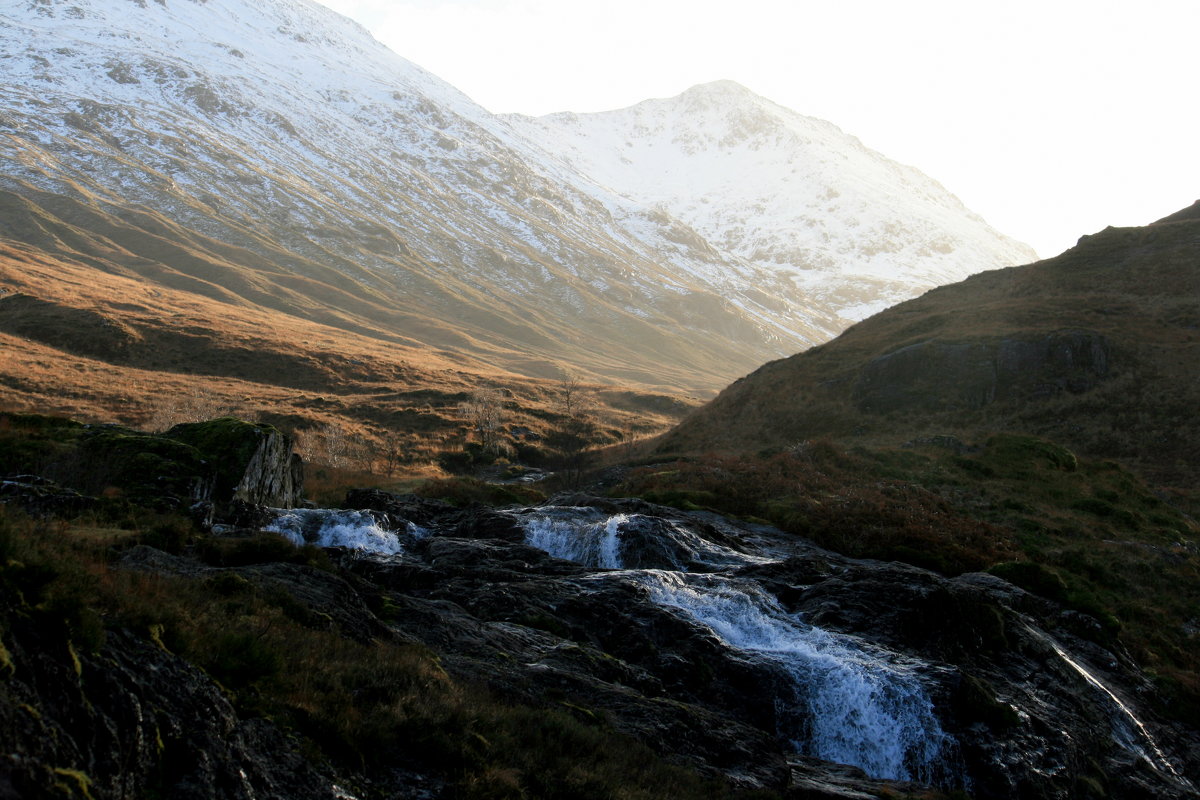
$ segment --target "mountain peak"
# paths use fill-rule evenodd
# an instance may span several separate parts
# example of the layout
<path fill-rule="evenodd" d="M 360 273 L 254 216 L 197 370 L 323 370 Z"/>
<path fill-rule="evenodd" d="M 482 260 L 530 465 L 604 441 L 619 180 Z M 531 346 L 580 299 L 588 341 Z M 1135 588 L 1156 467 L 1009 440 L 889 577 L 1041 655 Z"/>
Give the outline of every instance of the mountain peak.
<path fill-rule="evenodd" d="M 757 94 L 743 85 L 729 79 L 722 79 L 706 83 L 699 84 L 688 89 L 679 96 L 684 97 L 697 97 L 748 98 L 759 98 Z"/>

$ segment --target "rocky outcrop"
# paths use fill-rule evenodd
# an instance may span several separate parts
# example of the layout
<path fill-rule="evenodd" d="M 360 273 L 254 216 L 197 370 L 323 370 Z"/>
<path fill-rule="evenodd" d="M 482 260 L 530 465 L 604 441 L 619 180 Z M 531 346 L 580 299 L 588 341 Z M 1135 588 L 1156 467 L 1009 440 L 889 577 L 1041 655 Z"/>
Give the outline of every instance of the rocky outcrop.
<path fill-rule="evenodd" d="M 290 437 L 270 425 L 248 423 L 229 416 L 209 421 L 177 425 L 166 432 L 165 437 L 194 447 L 213 472 L 213 487 L 209 499 L 218 503 L 226 503 L 236 500 L 250 504 L 290 509 L 298 504 L 302 493 L 303 475 L 302 461 L 294 451 L 294 442 Z"/>
<path fill-rule="evenodd" d="M 853 400 L 860 411 L 875 413 L 913 410 L 936 411 L 976 409 L 998 402 L 1044 399 L 1062 392 L 1083 393 L 1108 376 L 1110 369 L 1110 347 L 1104 336 L 1088 331 L 1064 331 L 1032 339 L 1005 338 L 994 342 L 948 342 L 929 340 L 878 357 L 864 365 L 853 386 Z"/>
<path fill-rule="evenodd" d="M 1194 792 L 1196 733 L 1152 715 L 1143 674 L 1093 619 L 985 573 L 949 578 L 912 566 L 844 558 L 767 528 L 651 506 L 640 501 L 606 501 L 567 497 L 580 514 L 580 536 L 604 513 L 616 515 L 631 546 L 628 567 L 653 566 L 651 572 L 599 570 L 553 558 L 513 539 L 512 530 L 540 513 L 564 514 L 567 508 L 458 512 L 424 519 L 431 535 L 386 561 L 346 552 L 341 564 L 386 594 L 401 609 L 390 623 L 396 631 L 436 650 L 454 675 L 484 677 L 494 689 L 529 702 L 552 693 L 573 706 L 604 712 L 614 725 L 670 758 L 747 785 L 788 791 L 794 797 L 876 797 L 919 790 L 795 753 L 808 725 L 793 672 L 769 655 L 732 647 L 714 630 L 654 600 L 653 582 L 636 576 L 661 574 L 678 555 L 679 531 L 712 536 L 745 558 L 740 568 L 725 564 L 720 575 L 683 577 L 683 585 L 702 591 L 709 581 L 724 594 L 768 592 L 786 613 L 904 666 L 928 691 L 947 743 L 937 763 L 918 773 L 927 781 L 980 798 L 1189 797 Z"/>
<path fill-rule="evenodd" d="M 1096 621 L 988 573 L 945 577 L 910 565 L 844 558 L 772 528 L 632 501 L 563 496 L 552 506 L 508 510 L 462 509 L 413 497 L 371 492 L 353 495 L 373 513 L 327 511 L 341 525 L 392 526 L 401 546 L 377 554 L 361 547 L 328 548 L 326 569 L 270 559 L 226 568 L 142 546 L 127 550 L 115 567 L 201 583 L 232 599 L 251 590 L 305 628 L 358 643 L 393 641 L 418 644 L 460 685 L 485 686 L 490 695 L 515 705 L 563 712 L 630 737 L 671 762 L 740 787 L 792 798 L 873 798 L 964 791 L 979 799 L 1193 798 L 1200 773 L 1200 734 L 1155 715 L 1153 690 L 1139 669 Z M 144 636 L 117 629 L 94 652 L 77 652 L 25 621 L 4 633 L 0 665 L 0 724 L 9 753 L 11 796 L 40 796 L 31 786 L 84 781 L 96 798 L 141 796 L 290 798 L 339 796 L 333 786 L 354 785 L 356 797 L 451 796 L 445 793 L 405 794 L 396 787 L 452 784 L 454 775 L 409 776 L 344 759 L 303 760 L 301 745 L 267 721 L 241 717 L 211 680 Z M 548 524 L 567 540 L 603 530 L 619 570 L 565 560 L 531 544 Z M 405 512 L 422 517 L 416 534 Z"/>
<path fill-rule="evenodd" d="M 253 517 L 254 507 L 291 508 L 300 503 L 304 468 L 290 436 L 269 425 L 248 423 L 231 417 L 178 425 L 163 434 L 152 434 L 114 425 L 86 425 L 32 415 L 5 415 L 6 424 L 39 433 L 21 442 L 21 447 L 0 456 L 0 476 L 9 475 L 0 486 L 0 501 L 15 502 L 35 514 L 55 513 L 66 517 L 97 506 L 99 496 L 122 499 L 163 511 L 192 512 L 208 525 L 218 518 Z"/>
<path fill-rule="evenodd" d="M 0 798 L 125 798 L 157 796 L 191 800 L 250 800 L 254 798 L 340 798 L 333 779 L 302 754 L 299 742 L 266 720 L 240 717 L 220 687 L 205 673 L 147 639 L 120 631 L 110 631 L 96 653 L 78 650 L 27 622 L 15 625 L 5 636 L 6 660 L 0 694 L 0 737 L 5 743 L 0 762 Z"/>

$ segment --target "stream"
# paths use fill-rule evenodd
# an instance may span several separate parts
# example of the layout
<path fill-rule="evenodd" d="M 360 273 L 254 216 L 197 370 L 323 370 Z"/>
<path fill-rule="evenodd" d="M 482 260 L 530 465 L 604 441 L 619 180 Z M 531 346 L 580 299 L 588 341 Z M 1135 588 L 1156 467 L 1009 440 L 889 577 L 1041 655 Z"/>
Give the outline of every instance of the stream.
<path fill-rule="evenodd" d="M 951 710 L 941 707 L 956 668 L 892 651 L 848 633 L 825 629 L 784 608 L 777 598 L 744 572 L 779 565 L 786 555 L 685 515 L 603 511 L 594 507 L 544 506 L 496 512 L 528 546 L 589 569 L 573 581 L 580 585 L 626 589 L 716 641 L 735 659 L 763 667 L 761 674 L 782 676 L 761 689 L 773 695 L 775 736 L 790 751 L 821 760 L 855 766 L 874 779 L 917 782 L 949 789 L 972 789 L 959 741 L 944 726 Z M 457 529 L 433 521 L 427 528 L 377 511 L 280 510 L 269 527 L 299 544 L 344 548 L 368 557 L 403 561 L 433 537 L 457 537 Z M 1028 635 L 1050 642 L 1056 655 L 1086 681 L 1084 692 L 1093 692 L 1095 705 L 1111 709 L 1111 740 L 1176 787 L 1190 788 L 1146 728 L 1116 694 L 1043 633 L 1026 625 Z M 1059 759 L 1047 750 L 1050 764 Z"/>

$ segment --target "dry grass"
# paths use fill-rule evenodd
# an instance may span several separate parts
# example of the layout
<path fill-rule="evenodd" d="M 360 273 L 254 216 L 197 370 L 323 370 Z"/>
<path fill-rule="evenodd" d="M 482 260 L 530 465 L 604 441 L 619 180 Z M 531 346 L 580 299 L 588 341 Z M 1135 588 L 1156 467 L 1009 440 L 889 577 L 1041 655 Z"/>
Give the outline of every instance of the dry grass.
<path fill-rule="evenodd" d="M 228 414 L 269 423 L 302 436 L 306 455 L 326 467 L 367 471 L 383 475 L 424 474 L 442 451 L 462 448 L 470 433 L 460 405 L 473 392 L 485 387 L 503 395 L 506 425 L 544 432 L 553 422 L 560 387 L 557 379 L 535 379 L 496 369 L 482 362 L 406 344 L 378 330 L 357 333 L 266 308 L 176 290 L 126 274 L 102 272 L 83 260 L 51 256 L 9 243 L 0 248 L 0 320 L 0 410 L 59 414 L 87 421 L 114 422 L 156 431 L 172 424 Z M 689 406 L 677 398 L 645 389 L 587 385 L 606 429 L 659 432 L 672 425 Z"/>

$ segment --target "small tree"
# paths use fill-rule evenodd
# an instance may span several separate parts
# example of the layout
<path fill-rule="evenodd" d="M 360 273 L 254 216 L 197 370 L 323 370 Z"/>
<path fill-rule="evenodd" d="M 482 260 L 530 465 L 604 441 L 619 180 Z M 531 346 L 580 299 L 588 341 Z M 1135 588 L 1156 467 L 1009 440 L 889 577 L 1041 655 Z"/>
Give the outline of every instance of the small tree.
<path fill-rule="evenodd" d="M 477 437 L 482 451 L 494 457 L 500 455 L 504 448 L 502 439 L 504 418 L 504 411 L 501 393 L 493 388 L 484 388 L 473 392 L 468 400 L 460 404 L 460 410 L 467 419 L 471 430 Z"/>
<path fill-rule="evenodd" d="M 596 441 L 597 427 L 594 417 L 594 397 L 584 386 L 578 375 L 572 371 L 564 369 L 558 385 L 558 409 L 560 413 L 560 422 L 546 435 L 546 444 L 558 453 L 558 468 L 566 483 L 573 488 L 578 488 L 582 474 L 591 458 L 590 450 Z"/>

